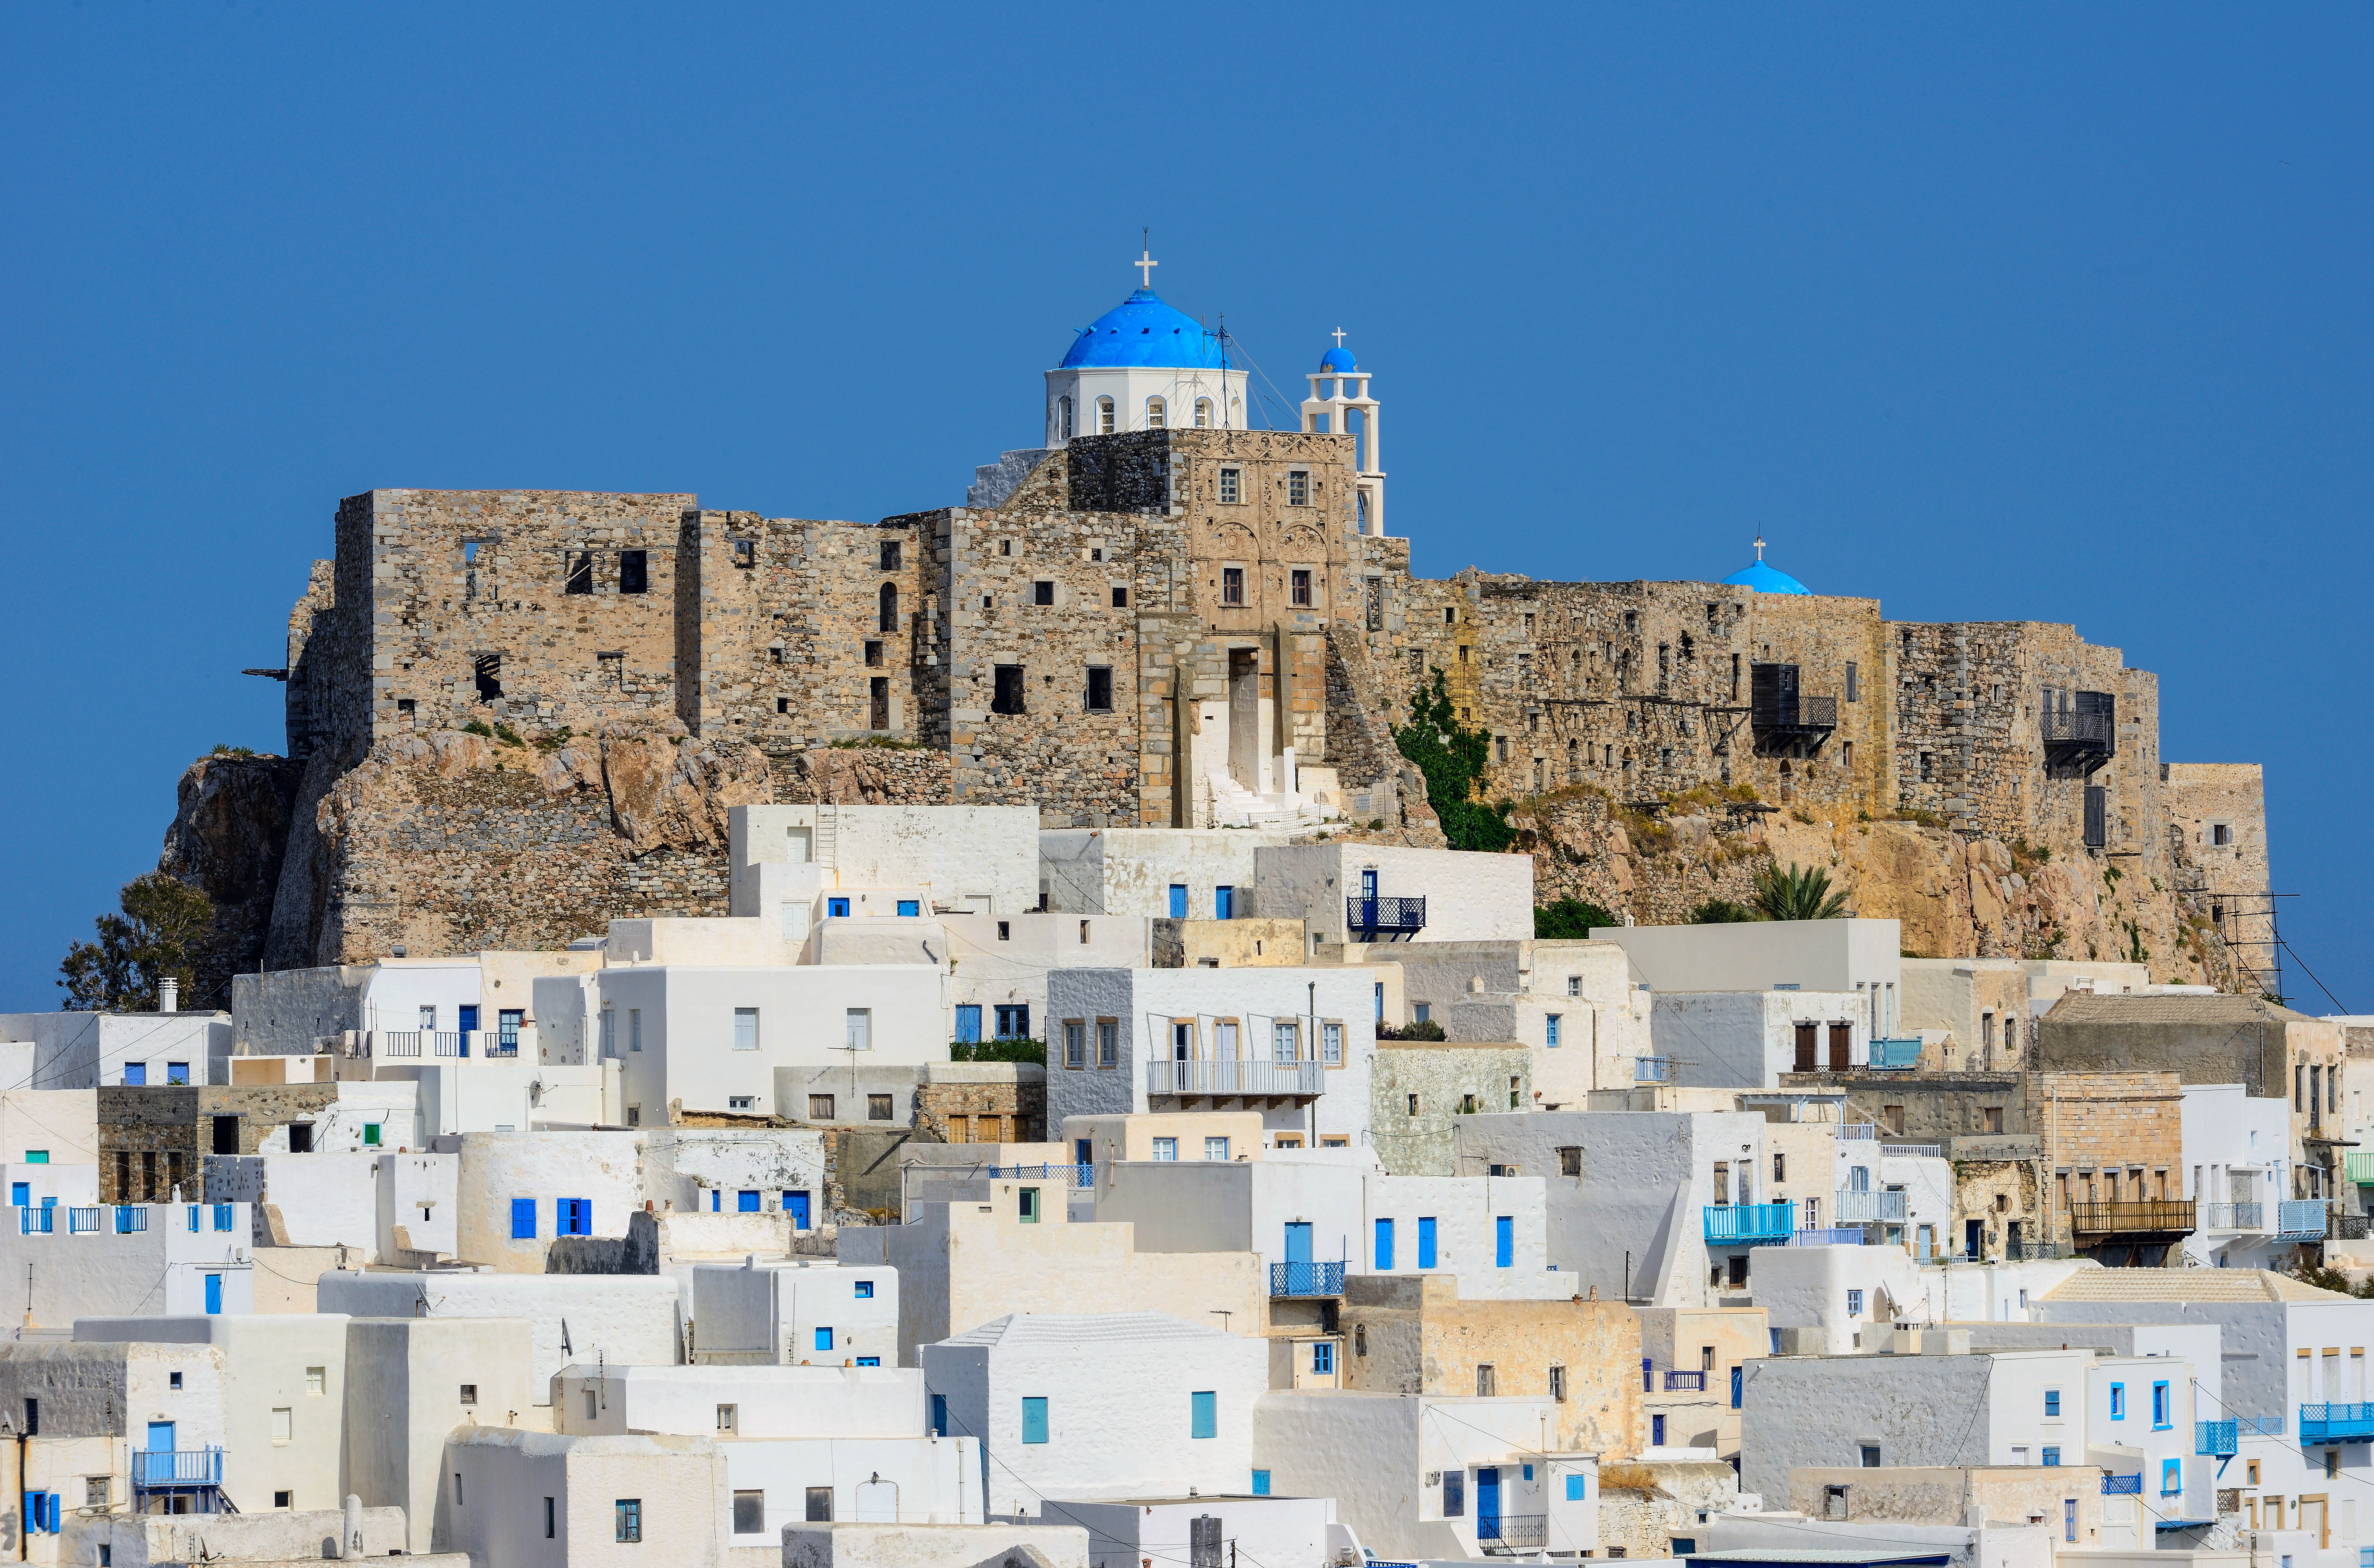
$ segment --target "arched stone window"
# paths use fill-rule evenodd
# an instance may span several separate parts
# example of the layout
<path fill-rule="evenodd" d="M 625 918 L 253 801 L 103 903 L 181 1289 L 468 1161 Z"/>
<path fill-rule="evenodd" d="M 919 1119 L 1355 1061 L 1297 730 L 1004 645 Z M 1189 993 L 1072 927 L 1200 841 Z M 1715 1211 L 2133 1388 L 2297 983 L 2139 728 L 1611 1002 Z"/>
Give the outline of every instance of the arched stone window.
<path fill-rule="evenodd" d="M 1212 417 L 1212 400 L 1208 398 L 1198 398 L 1194 404 L 1194 427 L 1200 428 L 1211 428 Z"/>
<path fill-rule="evenodd" d="M 1166 426 L 1167 409 L 1165 400 L 1159 397 L 1148 398 L 1146 406 L 1146 429 L 1163 429 Z"/>
<path fill-rule="evenodd" d="M 1114 434 L 1115 427 L 1115 409 L 1113 401 L 1109 395 L 1097 399 L 1098 419 L 1098 434 Z"/>
<path fill-rule="evenodd" d="M 899 629 L 898 589 L 895 584 L 884 582 L 878 593 L 879 606 L 878 630 L 884 634 L 894 633 Z"/>

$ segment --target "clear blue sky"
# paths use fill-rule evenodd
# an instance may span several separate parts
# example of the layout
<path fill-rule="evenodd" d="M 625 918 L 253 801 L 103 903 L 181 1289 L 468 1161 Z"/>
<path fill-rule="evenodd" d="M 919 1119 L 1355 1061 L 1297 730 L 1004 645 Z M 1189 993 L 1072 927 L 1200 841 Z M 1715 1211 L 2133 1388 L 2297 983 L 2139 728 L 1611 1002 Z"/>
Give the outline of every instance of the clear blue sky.
<path fill-rule="evenodd" d="M 1734 570 L 1757 531 L 1816 591 L 1875 596 L 1900 619 L 2061 619 L 2160 676 L 2168 757 L 2266 764 L 2287 936 L 2345 1004 L 2369 1009 L 2363 517 L 2368 485 L 2369 13 L 2361 7 L 1064 7 L 136 5 L 12 5 L 0 18 L 4 521 L 10 612 L 0 852 L 0 1008 L 54 1006 L 57 956 L 157 854 L 182 766 L 217 741 L 280 749 L 280 686 L 237 672 L 282 662 L 283 625 L 342 496 L 379 486 L 674 490 L 769 514 L 865 519 L 960 501 L 972 465 L 1040 439 L 1040 370 L 1133 284 L 1141 226 L 1151 226 L 1160 291 L 1191 314 L 1218 314 L 1288 391 L 1339 325 L 1377 380 L 1394 524 L 1429 576 L 1474 564 L 1550 579 L 1692 579 Z"/>

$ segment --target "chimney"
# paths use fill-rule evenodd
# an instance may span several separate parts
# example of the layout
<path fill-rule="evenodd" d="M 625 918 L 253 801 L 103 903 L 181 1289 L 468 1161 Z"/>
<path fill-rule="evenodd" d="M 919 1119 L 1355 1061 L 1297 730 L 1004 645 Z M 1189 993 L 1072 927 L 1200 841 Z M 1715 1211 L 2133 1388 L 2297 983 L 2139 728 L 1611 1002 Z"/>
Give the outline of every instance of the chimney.
<path fill-rule="evenodd" d="M 172 1013 L 178 1012 L 178 978 L 165 976 L 159 980 L 159 999 L 158 1012 L 162 1013 Z"/>

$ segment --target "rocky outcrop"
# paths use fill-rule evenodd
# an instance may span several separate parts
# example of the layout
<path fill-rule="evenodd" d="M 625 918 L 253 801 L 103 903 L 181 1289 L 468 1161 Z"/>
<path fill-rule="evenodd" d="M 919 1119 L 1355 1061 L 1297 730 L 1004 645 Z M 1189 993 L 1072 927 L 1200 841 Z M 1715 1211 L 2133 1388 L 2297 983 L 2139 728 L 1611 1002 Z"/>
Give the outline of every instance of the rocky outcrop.
<path fill-rule="evenodd" d="M 214 905 L 214 920 L 194 958 L 193 984 L 184 1006 L 229 1006 L 229 976 L 256 970 L 262 960 L 303 765 L 273 755 L 211 755 L 193 763 L 179 781 L 176 813 L 168 830 L 158 869 L 204 891 Z"/>
<path fill-rule="evenodd" d="M 1849 895 L 1855 914 L 1900 921 L 1903 950 L 1913 955 L 2129 960 L 2146 963 L 2155 981 L 2248 989 L 2247 977 L 2189 898 L 2110 858 L 2055 856 L 2029 846 L 1958 833 L 1911 820 L 1830 820 L 1743 802 L 1684 797 L 1652 816 L 1588 789 L 1539 797 L 1516 815 L 1521 848 L 1534 854 L 1537 902 L 1570 897 L 1587 900 L 1643 925 L 1680 923 L 1704 900 L 1750 901 L 1757 872 L 1770 864 L 1820 868 Z"/>

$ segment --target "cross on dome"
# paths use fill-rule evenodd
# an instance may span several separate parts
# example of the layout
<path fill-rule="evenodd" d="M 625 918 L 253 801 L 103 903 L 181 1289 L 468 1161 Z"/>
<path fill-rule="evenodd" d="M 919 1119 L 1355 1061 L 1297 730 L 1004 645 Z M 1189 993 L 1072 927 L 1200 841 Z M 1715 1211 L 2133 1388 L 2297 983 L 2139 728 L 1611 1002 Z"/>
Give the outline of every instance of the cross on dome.
<path fill-rule="evenodd" d="M 1336 342 L 1336 345 L 1340 348 L 1346 334 L 1343 329 L 1336 329 L 1332 334 Z"/>
<path fill-rule="evenodd" d="M 1763 554 L 1766 544 L 1759 532 L 1754 542 L 1757 561 L 1761 562 L 1763 558 Z"/>
<path fill-rule="evenodd" d="M 1141 268 L 1142 275 L 1142 287 L 1150 288 L 1150 270 L 1160 263 L 1150 257 L 1150 244 L 1142 248 L 1142 254 L 1140 262 L 1134 264 Z"/>

